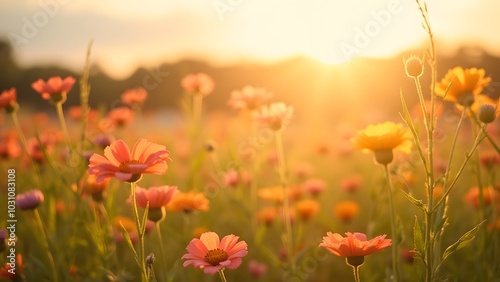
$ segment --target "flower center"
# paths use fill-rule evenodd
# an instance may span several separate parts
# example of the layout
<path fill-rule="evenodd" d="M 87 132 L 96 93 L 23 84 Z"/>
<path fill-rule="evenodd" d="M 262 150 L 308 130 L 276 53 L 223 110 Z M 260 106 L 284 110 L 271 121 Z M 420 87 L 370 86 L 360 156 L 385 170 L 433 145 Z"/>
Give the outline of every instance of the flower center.
<path fill-rule="evenodd" d="M 131 164 L 142 164 L 139 161 L 135 160 L 131 160 L 120 163 L 120 164 L 118 168 L 120 172 L 126 173 L 130 173 L 131 172 L 128 166 Z"/>
<path fill-rule="evenodd" d="M 228 255 L 226 252 L 226 251 L 219 249 L 212 249 L 214 250 L 209 250 L 205 256 L 205 261 L 209 263 L 209 264 L 213 266 L 217 266 L 219 263 L 227 260 L 229 256 Z"/>

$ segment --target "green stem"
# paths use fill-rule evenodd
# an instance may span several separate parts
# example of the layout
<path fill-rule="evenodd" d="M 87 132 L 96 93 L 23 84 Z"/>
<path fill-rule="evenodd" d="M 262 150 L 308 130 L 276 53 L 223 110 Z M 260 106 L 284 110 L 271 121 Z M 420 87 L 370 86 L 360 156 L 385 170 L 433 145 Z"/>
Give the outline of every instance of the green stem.
<path fill-rule="evenodd" d="M 23 145 L 24 149 L 24 150 L 28 156 L 29 157 L 38 180 L 38 186 L 41 187 L 43 182 L 41 177 L 40 172 L 38 165 L 32 157 L 28 147 L 28 144 L 21 127 L 18 118 L 17 113 L 18 112 L 14 111 L 11 114 L 11 118 L 13 122 L 19 137 Z"/>
<path fill-rule="evenodd" d="M 399 281 L 399 271 L 398 246 L 399 244 L 397 234 L 396 220 L 394 204 L 393 193 L 394 191 L 391 178 L 389 173 L 388 166 L 384 164 L 384 169 L 386 178 L 388 183 L 388 189 L 389 203 L 390 211 L 391 231 L 393 243 L 392 248 L 392 264 L 394 279 L 394 281 Z"/>
<path fill-rule="evenodd" d="M 283 203 L 285 227 L 286 237 L 285 236 L 286 242 L 287 256 L 289 260 L 290 267 L 293 269 L 295 268 L 293 257 L 292 255 L 293 251 L 293 238 L 291 224 L 290 209 L 290 205 L 288 195 L 288 186 L 286 174 L 286 168 L 282 137 L 281 130 L 275 131 L 275 137 L 276 145 L 278 156 L 278 170 L 281 184 L 283 192 Z"/>
<path fill-rule="evenodd" d="M 64 138 L 66 143 L 70 150 L 72 150 L 72 145 L 71 141 L 67 127 L 63 111 L 62 104 L 61 102 L 56 102 L 58 103 L 55 103 L 56 108 L 58 117 L 63 133 Z"/>
<path fill-rule="evenodd" d="M 193 122 L 195 125 L 195 127 L 198 127 L 201 123 L 202 104 L 203 96 L 201 93 L 196 93 L 194 94 L 193 95 L 193 118 Z"/>
<path fill-rule="evenodd" d="M 141 224 L 138 212 L 135 192 L 136 188 L 136 183 L 134 182 L 130 183 L 131 187 L 132 205 L 135 223 L 136 223 L 136 227 L 139 239 L 139 260 L 141 272 L 142 282 L 147 282 L 148 280 L 146 269 L 145 261 L 144 238 L 144 229 L 141 225 Z"/>
<path fill-rule="evenodd" d="M 165 250 L 162 237 L 160 225 L 160 221 L 157 221 L 156 223 L 156 227 L 157 235 L 160 247 L 161 260 L 165 266 L 164 270 L 167 274 L 167 264 L 166 259 Z"/>
<path fill-rule="evenodd" d="M 355 282 L 360 282 L 359 275 L 359 267 L 351 266 L 353 270 L 353 274 Z"/>
<path fill-rule="evenodd" d="M 224 269 L 222 269 L 218 272 L 220 277 L 223 282 L 227 282 L 226 278 L 224 274 Z"/>
<path fill-rule="evenodd" d="M 47 234 L 46 234 L 43 222 L 38 211 L 38 209 L 34 209 L 34 213 L 37 223 L 38 224 L 41 231 L 42 236 L 44 240 L 44 246 L 49 262 L 52 271 L 53 281 L 55 282 L 59 281 L 58 279 L 58 275 L 57 270 L 53 256 L 51 251 Z"/>

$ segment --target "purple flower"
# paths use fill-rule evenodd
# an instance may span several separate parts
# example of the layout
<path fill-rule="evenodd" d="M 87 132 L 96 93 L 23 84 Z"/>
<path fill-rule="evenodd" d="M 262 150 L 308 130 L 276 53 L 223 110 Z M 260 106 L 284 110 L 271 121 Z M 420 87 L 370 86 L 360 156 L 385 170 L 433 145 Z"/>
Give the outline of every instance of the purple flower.
<path fill-rule="evenodd" d="M 16 204 L 19 209 L 24 210 L 30 210 L 34 209 L 40 205 L 44 200 L 44 196 L 42 192 L 38 189 L 33 189 L 24 193 L 17 195 L 16 200 Z"/>

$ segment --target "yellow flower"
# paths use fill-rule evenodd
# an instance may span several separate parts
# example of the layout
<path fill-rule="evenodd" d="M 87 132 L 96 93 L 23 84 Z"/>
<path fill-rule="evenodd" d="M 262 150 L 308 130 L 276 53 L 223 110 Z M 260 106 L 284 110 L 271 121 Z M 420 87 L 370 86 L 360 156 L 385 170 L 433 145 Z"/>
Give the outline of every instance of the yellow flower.
<path fill-rule="evenodd" d="M 363 130 L 357 132 L 357 136 L 353 137 L 351 141 L 356 148 L 366 151 L 374 151 L 377 162 L 381 164 L 387 164 L 391 162 L 393 157 L 392 152 L 394 149 L 408 154 L 411 148 L 411 144 L 409 131 L 400 123 L 387 122 L 379 124 L 370 125 Z"/>
<path fill-rule="evenodd" d="M 491 77 L 485 77 L 485 70 L 483 69 L 472 68 L 464 70 L 462 67 L 456 67 L 449 70 L 445 76 L 436 86 L 436 95 L 443 97 L 445 101 L 455 102 L 463 106 L 468 106 L 472 104 L 477 96 L 480 95 L 483 90 L 491 81 Z M 447 88 L 448 92 L 446 93 Z"/>

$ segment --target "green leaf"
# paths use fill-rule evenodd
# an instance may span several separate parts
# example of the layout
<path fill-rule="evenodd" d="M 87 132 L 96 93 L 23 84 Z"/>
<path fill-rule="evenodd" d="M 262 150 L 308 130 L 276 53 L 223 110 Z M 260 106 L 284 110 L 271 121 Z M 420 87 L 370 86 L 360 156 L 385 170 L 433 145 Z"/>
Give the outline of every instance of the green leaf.
<path fill-rule="evenodd" d="M 134 255 L 135 260 L 139 267 L 141 267 L 141 263 L 139 261 L 138 255 L 133 246 L 133 244 L 130 238 L 129 234 L 123 225 L 121 221 L 120 220 L 120 225 L 122 228 L 121 232 L 125 242 L 127 245 L 132 251 Z"/>
<path fill-rule="evenodd" d="M 448 247 L 444 252 L 442 257 L 442 261 L 443 261 L 449 256 L 456 251 L 466 246 L 474 239 L 476 234 L 486 221 L 487 220 L 483 220 L 483 221 L 473 228 L 467 232 L 457 241 L 453 244 Z"/>
<path fill-rule="evenodd" d="M 414 126 L 405 100 L 401 89 L 400 91 L 400 99 L 401 99 L 404 116 L 403 115 L 401 116 L 402 118 L 407 124 L 410 128 L 414 128 Z"/>
<path fill-rule="evenodd" d="M 427 210 L 425 206 L 422 201 L 415 198 L 414 197 L 403 190 L 401 190 L 407 199 L 412 203 L 418 208 L 424 212 L 424 214 Z"/>
<path fill-rule="evenodd" d="M 417 218 L 415 215 L 415 221 L 413 230 L 414 232 L 414 245 L 415 251 L 420 257 L 424 257 L 425 249 L 421 228 Z"/>

